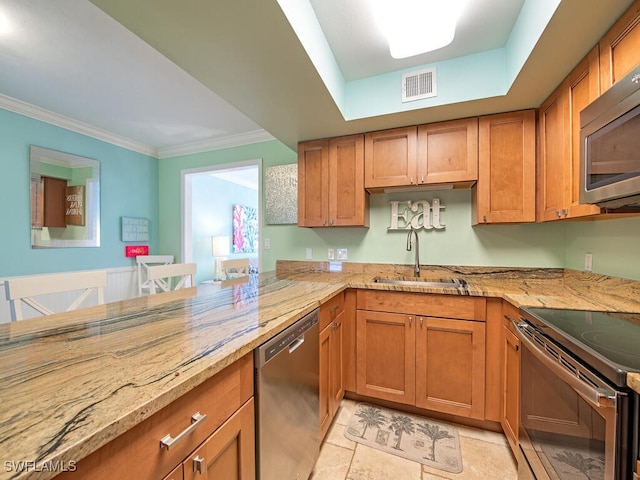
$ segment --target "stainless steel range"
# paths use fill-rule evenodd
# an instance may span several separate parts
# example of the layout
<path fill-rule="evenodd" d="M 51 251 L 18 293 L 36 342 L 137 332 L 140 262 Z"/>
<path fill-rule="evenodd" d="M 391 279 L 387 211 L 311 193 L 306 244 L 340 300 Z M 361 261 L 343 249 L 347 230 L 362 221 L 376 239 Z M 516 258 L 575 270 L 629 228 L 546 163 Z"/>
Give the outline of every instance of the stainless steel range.
<path fill-rule="evenodd" d="M 569 480 L 581 478 L 592 480 L 629 480 L 633 478 L 632 465 L 638 451 L 638 396 L 625 385 L 627 372 L 640 370 L 640 314 L 628 314 L 540 308 L 520 308 L 520 322 L 514 322 L 522 344 L 521 365 L 521 403 L 519 478 L 542 480 L 552 479 Z"/>

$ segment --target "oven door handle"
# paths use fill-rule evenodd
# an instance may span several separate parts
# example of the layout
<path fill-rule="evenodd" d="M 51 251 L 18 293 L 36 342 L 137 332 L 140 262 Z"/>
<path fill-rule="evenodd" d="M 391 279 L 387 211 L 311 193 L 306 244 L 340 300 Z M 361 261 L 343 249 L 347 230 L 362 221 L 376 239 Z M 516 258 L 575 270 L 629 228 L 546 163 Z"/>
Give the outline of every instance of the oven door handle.
<path fill-rule="evenodd" d="M 601 388 L 596 388 L 575 376 L 566 369 L 559 363 L 550 357 L 537 346 L 524 331 L 530 327 L 525 321 L 519 322 L 512 320 L 512 323 L 518 332 L 518 336 L 531 352 L 539 361 L 578 393 L 587 401 L 596 408 L 612 408 L 616 406 L 616 393 L 612 390 Z"/>

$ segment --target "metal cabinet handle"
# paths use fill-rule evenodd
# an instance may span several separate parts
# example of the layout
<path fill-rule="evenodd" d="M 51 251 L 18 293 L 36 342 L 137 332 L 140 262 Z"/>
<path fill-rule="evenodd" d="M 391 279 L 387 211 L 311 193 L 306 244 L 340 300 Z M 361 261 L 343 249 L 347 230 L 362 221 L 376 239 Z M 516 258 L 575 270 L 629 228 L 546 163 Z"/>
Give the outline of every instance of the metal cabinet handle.
<path fill-rule="evenodd" d="M 160 447 L 169 450 L 174 445 L 191 432 L 208 417 L 205 413 L 203 416 L 200 412 L 196 412 L 191 418 L 191 425 L 189 426 L 174 438 L 169 434 L 164 437 L 160 441 Z"/>
<path fill-rule="evenodd" d="M 419 317 L 420 319 L 420 326 L 422 329 L 423 325 L 423 319 L 424 321 L 423 317 Z"/>
<path fill-rule="evenodd" d="M 412 317 L 410 316 L 408 317 L 409 325 L 410 327 L 412 324 Z"/>
<path fill-rule="evenodd" d="M 200 474 L 204 473 L 204 466 L 205 460 L 202 456 L 201 458 L 198 454 L 193 460 L 193 472 L 196 473 L 200 473 Z"/>

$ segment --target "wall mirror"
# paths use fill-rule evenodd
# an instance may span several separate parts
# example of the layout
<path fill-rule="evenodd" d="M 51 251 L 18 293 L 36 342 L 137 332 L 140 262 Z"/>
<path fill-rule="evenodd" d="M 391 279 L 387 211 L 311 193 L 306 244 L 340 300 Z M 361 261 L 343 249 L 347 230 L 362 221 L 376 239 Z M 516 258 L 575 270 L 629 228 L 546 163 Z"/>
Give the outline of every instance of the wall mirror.
<path fill-rule="evenodd" d="M 31 235 L 32 248 L 96 247 L 100 245 L 100 161 L 31 145 L 30 150 Z"/>

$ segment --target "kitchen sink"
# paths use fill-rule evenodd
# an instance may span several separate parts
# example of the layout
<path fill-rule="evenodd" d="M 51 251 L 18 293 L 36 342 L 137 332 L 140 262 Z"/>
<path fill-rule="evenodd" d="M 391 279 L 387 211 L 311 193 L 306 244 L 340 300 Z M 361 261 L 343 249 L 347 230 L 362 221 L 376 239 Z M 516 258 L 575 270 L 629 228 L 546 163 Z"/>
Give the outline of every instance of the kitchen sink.
<path fill-rule="evenodd" d="M 453 279 L 437 281 L 422 279 L 420 277 L 380 278 L 379 277 L 374 279 L 374 283 L 402 285 L 429 287 L 466 287 L 467 283 L 464 279 Z"/>

